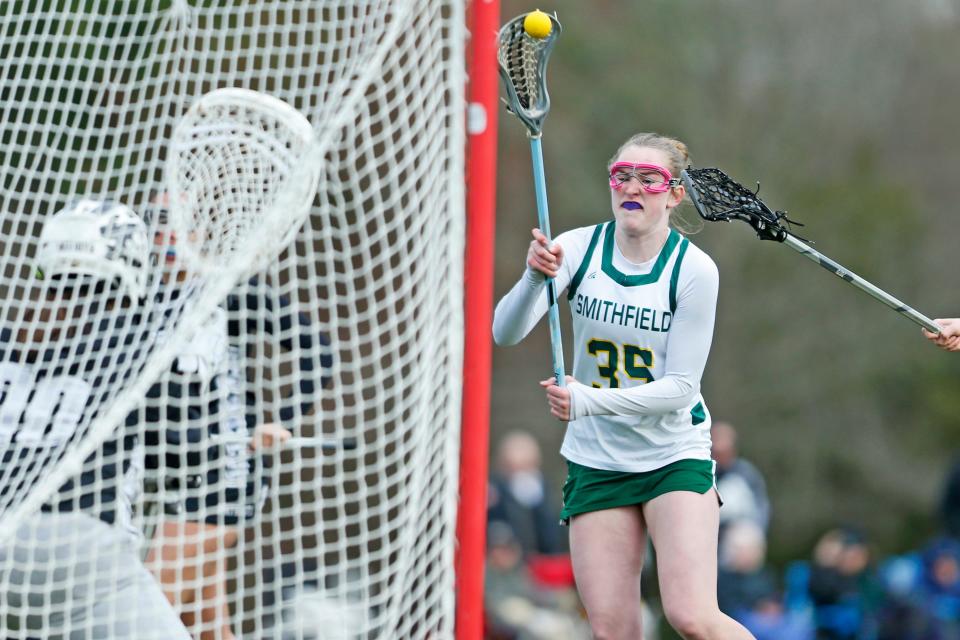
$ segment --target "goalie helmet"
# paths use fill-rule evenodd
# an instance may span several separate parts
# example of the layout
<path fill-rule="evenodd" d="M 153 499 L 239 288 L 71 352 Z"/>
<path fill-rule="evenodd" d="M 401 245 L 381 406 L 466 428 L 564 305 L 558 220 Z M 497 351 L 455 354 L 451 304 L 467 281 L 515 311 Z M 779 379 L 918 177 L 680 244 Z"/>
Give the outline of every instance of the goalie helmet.
<path fill-rule="evenodd" d="M 116 290 L 132 299 L 139 299 L 145 296 L 150 248 L 145 224 L 132 209 L 118 202 L 82 199 L 53 214 L 46 222 L 41 232 L 36 258 L 38 278 L 85 277 L 92 280 L 107 282 Z"/>

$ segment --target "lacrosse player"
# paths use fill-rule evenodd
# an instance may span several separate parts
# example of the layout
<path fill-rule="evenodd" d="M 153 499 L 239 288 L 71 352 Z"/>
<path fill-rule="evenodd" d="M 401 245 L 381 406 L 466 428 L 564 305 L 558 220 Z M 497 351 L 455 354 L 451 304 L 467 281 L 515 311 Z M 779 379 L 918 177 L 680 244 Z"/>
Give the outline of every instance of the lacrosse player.
<path fill-rule="evenodd" d="M 690 162 L 684 143 L 654 134 L 638 134 L 622 145 L 608 167 L 613 220 L 563 233 L 552 243 L 536 228 L 528 251 L 526 273 L 496 307 L 493 330 L 498 345 L 513 345 L 525 337 L 547 310 L 545 277 L 555 278 L 558 292 L 566 291 L 573 315 L 574 374 L 562 388 L 554 378 L 542 381 L 551 414 L 568 424 L 561 452 L 569 464 L 561 516 L 569 523 L 571 553 L 577 585 L 596 638 L 641 638 L 640 578 L 648 536 L 655 547 L 662 605 L 669 623 L 685 638 L 737 639 L 753 637 L 742 626 L 719 611 L 716 592 L 719 503 L 711 457 L 710 417 L 700 394 L 700 381 L 711 345 L 719 278 L 712 259 L 669 226 L 671 216 L 686 195 L 678 174 Z"/>
<path fill-rule="evenodd" d="M 106 384 L 117 384 L 116 373 L 110 373 L 110 363 L 149 342 L 147 317 L 151 310 L 140 307 L 146 289 L 149 250 L 145 223 L 124 204 L 86 199 L 74 203 L 50 217 L 42 229 L 35 259 L 39 286 L 38 310 L 27 309 L 20 321 L 12 321 L 0 331 L 0 441 L 4 482 L 0 494 L 18 487 L 16 479 L 31 472 L 34 465 L 54 463 L 48 452 L 60 449 L 97 413 Z M 131 498 L 139 493 L 140 476 L 133 451 L 138 437 L 130 429 L 120 429 L 84 462 L 83 472 L 61 487 L 36 515 L 27 519 L 0 547 L 0 633 L 5 638 L 64 637 L 72 638 L 189 639 L 188 633 L 138 556 L 139 536 L 131 527 Z"/>
<path fill-rule="evenodd" d="M 239 542 L 239 528 L 256 515 L 267 495 L 268 477 L 255 477 L 256 466 L 249 453 L 278 446 L 290 438 L 291 432 L 282 426 L 311 413 L 316 387 L 311 373 L 319 366 L 327 370 L 331 365 L 327 336 L 314 330 L 307 315 L 293 311 L 289 297 L 266 294 L 256 280 L 232 294 L 205 323 L 165 377 L 150 390 L 143 418 L 149 438 L 146 467 L 163 479 L 159 487 L 166 516 L 159 523 L 147 560 L 186 625 L 201 639 L 233 639 L 227 596 L 226 553 Z M 278 423 L 259 424 L 247 407 L 256 403 L 256 396 L 246 391 L 245 334 L 263 333 L 294 336 L 280 341 L 281 348 L 290 351 L 299 346 L 299 409 L 283 401 L 277 412 Z M 189 275 L 182 271 L 165 275 L 166 286 L 177 287 L 178 295 L 189 289 Z M 174 264 L 176 241 L 161 234 L 155 240 L 155 247 L 166 249 L 166 264 Z M 163 226 L 163 198 L 158 198 L 161 208 L 155 211 Z M 315 343 L 323 350 L 318 362 L 314 361 Z M 274 308 L 279 310 L 277 323 L 271 320 Z"/>
<path fill-rule="evenodd" d="M 941 327 L 940 333 L 935 334 L 925 329 L 922 329 L 924 336 L 931 340 L 935 344 L 948 351 L 960 351 L 960 318 L 952 318 L 948 319 L 937 319 L 933 321 Z"/>

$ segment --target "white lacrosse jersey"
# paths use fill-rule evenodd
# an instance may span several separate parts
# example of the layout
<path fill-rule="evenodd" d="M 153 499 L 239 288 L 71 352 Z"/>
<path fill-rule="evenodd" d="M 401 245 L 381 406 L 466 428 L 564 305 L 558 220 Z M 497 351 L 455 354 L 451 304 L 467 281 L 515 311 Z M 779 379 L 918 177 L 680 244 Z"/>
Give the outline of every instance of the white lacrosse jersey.
<path fill-rule="evenodd" d="M 573 375 L 577 382 L 571 385 L 573 419 L 569 422 L 561 452 L 566 459 L 591 468 L 635 472 L 651 471 L 681 459 L 710 459 L 710 415 L 700 394 L 700 382 L 712 339 L 718 284 L 717 268 L 710 258 L 673 229 L 657 257 L 644 264 L 629 263 L 616 246 L 614 221 L 600 225 L 572 230 L 555 238 L 565 252 L 556 283 L 559 292 L 566 292 L 573 318 Z M 544 278 L 531 270 L 498 305 L 493 331 L 498 344 L 513 344 L 526 335 L 547 310 Z"/>

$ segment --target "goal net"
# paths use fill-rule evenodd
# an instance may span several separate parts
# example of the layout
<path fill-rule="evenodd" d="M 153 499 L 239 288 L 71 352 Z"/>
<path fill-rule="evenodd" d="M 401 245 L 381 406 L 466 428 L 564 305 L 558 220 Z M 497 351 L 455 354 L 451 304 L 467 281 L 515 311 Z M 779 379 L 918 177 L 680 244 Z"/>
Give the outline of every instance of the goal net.
<path fill-rule="evenodd" d="M 437 638 L 452 637 L 463 324 L 465 6 L 454 0 L 139 0 L 93 1 L 0 2 L 0 574 L 0 638 Z"/>

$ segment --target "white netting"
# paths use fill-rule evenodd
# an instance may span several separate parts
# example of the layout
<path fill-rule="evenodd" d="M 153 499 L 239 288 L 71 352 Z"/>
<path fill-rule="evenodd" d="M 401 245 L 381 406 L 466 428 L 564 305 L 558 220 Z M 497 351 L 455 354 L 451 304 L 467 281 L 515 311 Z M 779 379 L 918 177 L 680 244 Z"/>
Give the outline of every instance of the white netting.
<path fill-rule="evenodd" d="M 194 0 L 0 2 L 0 484 L 0 638 L 441 638 L 453 636 L 453 573 L 462 331 L 464 3 L 451 0 L 248 0 L 210 3 Z M 310 137 L 284 137 L 284 118 L 252 117 L 236 102 L 208 113 L 184 146 L 171 144 L 177 125 L 202 96 L 226 87 L 251 90 L 287 105 L 313 125 Z M 203 161 L 182 172 L 171 168 L 192 153 Z M 295 204 L 316 187 L 316 196 L 301 216 Z"/>

